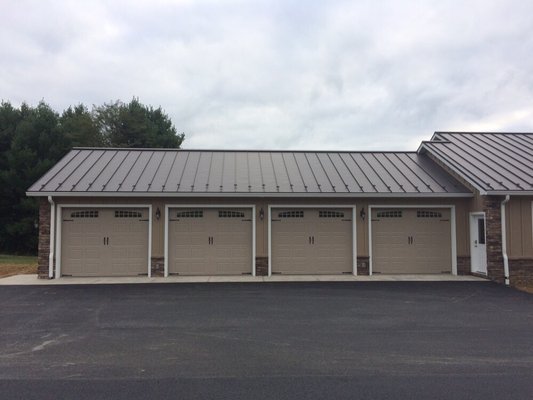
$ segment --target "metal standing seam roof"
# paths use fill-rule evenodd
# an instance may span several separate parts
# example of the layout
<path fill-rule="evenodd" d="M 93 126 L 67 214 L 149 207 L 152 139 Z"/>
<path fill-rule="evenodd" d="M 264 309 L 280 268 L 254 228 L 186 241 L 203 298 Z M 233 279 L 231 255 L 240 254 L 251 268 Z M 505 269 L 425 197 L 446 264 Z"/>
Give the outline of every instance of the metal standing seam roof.
<path fill-rule="evenodd" d="M 332 195 L 337 196 L 435 196 L 472 196 L 471 192 L 447 173 L 426 155 L 420 155 L 414 152 L 245 151 L 229 151 L 154 149 L 75 148 L 27 190 L 29 196 L 62 195 L 118 196 L 123 195 L 156 196 L 306 196 Z"/>
<path fill-rule="evenodd" d="M 423 142 L 419 149 L 419 154 L 423 155 L 427 151 L 468 182 L 483 194 L 522 194 L 526 195 L 533 194 L 533 133 L 488 133 L 436 132 L 431 141 Z"/>

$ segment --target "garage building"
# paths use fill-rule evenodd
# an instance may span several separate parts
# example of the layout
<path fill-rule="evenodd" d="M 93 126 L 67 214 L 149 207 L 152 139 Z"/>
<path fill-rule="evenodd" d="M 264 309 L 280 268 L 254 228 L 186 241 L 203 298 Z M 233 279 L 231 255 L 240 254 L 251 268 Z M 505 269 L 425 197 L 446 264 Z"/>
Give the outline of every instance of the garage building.
<path fill-rule="evenodd" d="M 483 195 L 457 167 L 438 153 L 451 154 L 448 136 L 445 141 L 436 133 L 432 141 L 423 143 L 417 152 L 243 151 L 146 149 L 74 148 L 28 190 L 28 195 L 40 197 L 39 276 L 45 278 L 68 276 L 121 276 L 323 274 L 440 274 L 477 273 L 490 275 L 486 268 L 471 269 L 471 255 L 486 243 L 485 214 L 476 215 L 475 208 Z M 474 134 L 450 135 L 461 140 L 484 140 Z M 473 233 L 481 236 L 476 239 L 476 248 L 472 248 Z"/>

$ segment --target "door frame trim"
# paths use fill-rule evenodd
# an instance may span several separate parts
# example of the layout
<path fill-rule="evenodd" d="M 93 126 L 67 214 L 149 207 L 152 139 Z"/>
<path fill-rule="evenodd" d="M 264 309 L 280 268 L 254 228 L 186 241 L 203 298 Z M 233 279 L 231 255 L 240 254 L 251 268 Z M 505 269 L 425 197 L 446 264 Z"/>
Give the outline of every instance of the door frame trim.
<path fill-rule="evenodd" d="M 62 233 L 62 216 L 63 208 L 139 208 L 148 209 L 148 218 L 149 222 L 148 231 L 148 254 L 147 267 L 148 277 L 151 277 L 151 266 L 152 244 L 152 204 L 57 204 L 58 210 L 56 214 L 56 229 L 57 233 L 56 248 L 55 250 L 57 255 L 56 264 L 56 270 L 55 279 L 60 278 L 61 276 L 61 263 L 62 255 L 61 251 Z"/>
<path fill-rule="evenodd" d="M 488 270 L 487 269 L 486 272 L 473 271 L 473 264 L 472 260 L 474 252 L 473 249 L 474 249 L 473 242 L 471 235 L 472 229 L 472 224 L 476 216 L 477 217 L 482 216 L 485 222 L 485 247 L 486 245 L 486 213 L 483 211 L 477 211 L 475 212 L 470 212 L 469 215 L 468 235 L 469 239 L 470 259 L 470 272 L 472 273 L 473 272 L 478 273 L 483 275 L 487 275 L 488 274 Z M 488 265 L 485 266 L 486 270 L 488 266 Z"/>
<path fill-rule="evenodd" d="M 253 204 L 211 204 L 165 204 L 165 215 L 164 238 L 164 277 L 169 277 L 168 255 L 169 237 L 168 233 L 169 223 L 169 209 L 172 208 L 246 208 L 252 210 L 252 261 L 251 268 L 252 276 L 256 277 L 256 267 L 255 263 L 256 253 L 256 206 Z"/>
<path fill-rule="evenodd" d="M 284 204 L 279 205 L 277 204 L 269 204 L 268 209 L 268 276 L 272 276 L 272 209 L 279 208 L 314 208 L 318 209 L 337 208 L 352 209 L 352 274 L 357 277 L 357 246 L 356 205 L 346 204 L 313 204 L 309 205 L 307 204 L 303 205 L 293 204 L 288 205 Z"/>
<path fill-rule="evenodd" d="M 368 232 L 369 266 L 369 275 L 373 275 L 372 254 L 372 208 L 395 208 L 399 209 L 404 208 L 439 208 L 450 209 L 451 214 L 450 216 L 451 244 L 451 249 L 452 275 L 457 275 L 457 250 L 456 227 L 456 218 L 455 205 L 428 205 L 424 204 L 418 205 L 383 205 L 376 204 L 368 206 Z"/>

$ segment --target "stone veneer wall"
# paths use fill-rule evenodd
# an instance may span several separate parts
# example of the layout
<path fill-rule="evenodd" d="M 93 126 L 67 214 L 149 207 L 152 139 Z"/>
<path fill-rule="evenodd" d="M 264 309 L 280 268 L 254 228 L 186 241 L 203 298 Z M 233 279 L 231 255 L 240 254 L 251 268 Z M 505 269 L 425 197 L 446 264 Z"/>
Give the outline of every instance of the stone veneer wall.
<path fill-rule="evenodd" d="M 510 279 L 510 284 L 513 286 L 529 286 L 533 285 L 533 259 L 523 258 L 519 259 L 509 259 Z"/>
<path fill-rule="evenodd" d="M 154 277 L 163 277 L 164 275 L 164 257 L 151 257 L 151 276 Z"/>
<path fill-rule="evenodd" d="M 256 257 L 256 276 L 267 276 L 268 274 L 268 257 Z"/>
<path fill-rule="evenodd" d="M 49 266 L 50 244 L 50 220 L 51 214 L 50 205 L 45 197 L 39 198 L 39 227 L 38 250 L 38 278 L 43 279 L 49 279 Z"/>
<path fill-rule="evenodd" d="M 368 256 L 365 256 L 361 257 L 357 257 L 357 275 L 369 275 L 369 258 Z"/>
<path fill-rule="evenodd" d="M 486 225 L 486 238 L 487 260 L 487 275 L 492 280 L 501 283 L 505 283 L 502 248 L 501 221 L 501 202 L 504 197 L 494 196 L 485 196 L 483 200 L 484 204 L 484 208 Z"/>

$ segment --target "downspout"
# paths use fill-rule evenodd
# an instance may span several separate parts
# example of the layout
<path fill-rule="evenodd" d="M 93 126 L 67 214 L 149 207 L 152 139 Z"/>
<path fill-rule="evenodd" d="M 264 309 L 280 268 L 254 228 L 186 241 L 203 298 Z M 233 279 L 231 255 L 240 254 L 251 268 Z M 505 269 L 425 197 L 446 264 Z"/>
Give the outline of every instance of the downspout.
<path fill-rule="evenodd" d="M 501 225 L 502 247 L 502 251 L 504 267 L 505 282 L 506 286 L 510 284 L 509 275 L 509 263 L 507 251 L 506 227 L 506 210 L 505 205 L 510 201 L 510 195 L 506 195 L 505 199 L 501 203 Z"/>
<path fill-rule="evenodd" d="M 50 232 L 50 238 L 49 261 L 49 277 L 51 280 L 54 276 L 54 260 L 55 238 L 55 204 L 52 196 L 48 196 L 48 201 L 50 205 L 51 209 Z"/>

